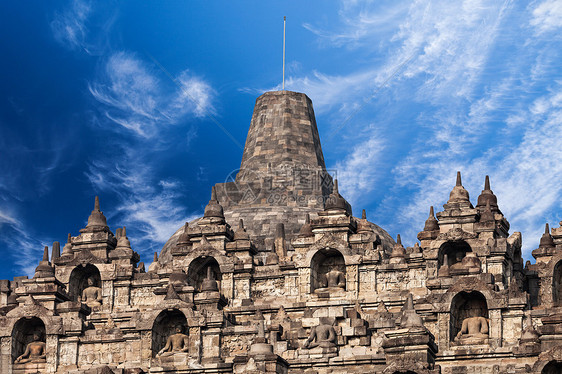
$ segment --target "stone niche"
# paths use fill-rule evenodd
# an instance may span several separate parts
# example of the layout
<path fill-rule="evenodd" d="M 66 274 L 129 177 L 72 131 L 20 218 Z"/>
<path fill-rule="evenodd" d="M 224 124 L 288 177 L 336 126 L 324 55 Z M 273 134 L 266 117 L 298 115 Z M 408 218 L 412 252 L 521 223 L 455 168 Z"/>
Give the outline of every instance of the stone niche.
<path fill-rule="evenodd" d="M 552 283 L 552 293 L 553 303 L 556 307 L 562 305 L 562 261 L 559 261 L 554 268 L 553 272 Z"/>
<path fill-rule="evenodd" d="M 222 274 L 218 263 L 214 257 L 210 256 L 202 256 L 193 260 L 189 266 L 187 275 L 188 277 L 188 284 L 194 288 L 199 293 L 202 289 L 203 281 L 206 279 L 209 273 L 209 267 L 211 277 L 217 282 L 218 288 L 221 291 L 221 287 Z"/>
<path fill-rule="evenodd" d="M 311 261 L 311 292 L 328 291 L 326 290 L 334 289 L 345 290 L 346 286 L 346 274 L 345 261 L 343 256 L 337 249 L 327 248 L 318 251 L 313 257 Z"/>
<path fill-rule="evenodd" d="M 28 317 L 18 320 L 15 324 L 12 333 L 12 362 L 16 362 L 14 361 L 25 352 L 26 348 L 34 339 L 34 334 L 38 334 L 40 338 L 40 341 L 45 342 L 46 334 L 45 325 L 41 319 L 36 317 Z"/>
<path fill-rule="evenodd" d="M 153 324 L 152 331 L 152 357 L 154 358 L 161 349 L 165 347 L 168 337 L 176 333 L 176 327 L 181 326 L 184 333 L 187 333 L 187 320 L 184 314 L 180 311 L 176 309 L 164 310 L 158 315 Z"/>
<path fill-rule="evenodd" d="M 485 298 L 481 293 L 476 291 L 468 292 L 463 291 L 456 295 L 451 302 L 450 315 L 450 341 L 459 344 L 488 344 L 489 323 L 487 302 Z M 462 336 L 458 336 L 463 326 L 464 320 L 468 321 L 473 320 L 479 322 L 471 325 L 469 330 L 480 330 L 478 331 L 469 331 L 462 334 Z"/>
<path fill-rule="evenodd" d="M 545 366 L 541 372 L 541 374 L 557 374 L 562 373 L 562 362 L 555 361 L 551 361 L 553 362 L 550 362 Z"/>
<path fill-rule="evenodd" d="M 88 264 L 85 266 L 79 265 L 72 271 L 69 280 L 69 287 L 68 291 L 70 296 L 72 300 L 77 301 L 82 298 L 82 294 L 85 289 L 89 287 L 88 283 L 88 279 L 91 278 L 94 280 L 94 287 L 101 287 L 101 277 L 99 269 L 94 265 Z"/>
<path fill-rule="evenodd" d="M 446 266 L 451 267 L 456 264 L 460 264 L 468 252 L 473 252 L 469 244 L 462 240 L 457 241 L 450 241 L 446 242 L 440 247 L 438 256 L 439 267 Z"/>

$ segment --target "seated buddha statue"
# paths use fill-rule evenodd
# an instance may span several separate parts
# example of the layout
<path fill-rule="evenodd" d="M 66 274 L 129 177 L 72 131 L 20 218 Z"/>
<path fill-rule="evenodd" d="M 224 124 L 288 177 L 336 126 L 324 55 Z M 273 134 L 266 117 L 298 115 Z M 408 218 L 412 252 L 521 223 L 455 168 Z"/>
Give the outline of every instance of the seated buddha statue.
<path fill-rule="evenodd" d="M 455 341 L 463 342 L 470 342 L 475 343 L 479 340 L 483 341 L 489 337 L 489 329 L 488 320 L 484 317 L 480 315 L 480 311 L 477 309 L 473 309 L 471 312 L 471 316 L 464 319 L 462 323 L 461 329 L 456 336 Z"/>
<path fill-rule="evenodd" d="M 92 308 L 96 307 L 100 307 L 102 304 L 102 292 L 101 288 L 95 286 L 95 280 L 92 276 L 87 279 L 88 288 L 87 286 L 82 292 L 81 298 L 81 302 Z"/>
<path fill-rule="evenodd" d="M 39 333 L 33 333 L 33 341 L 27 344 L 26 348 L 23 354 L 16 358 L 14 364 L 35 363 L 42 363 L 46 362 L 46 343 L 41 341 Z"/>
<path fill-rule="evenodd" d="M 175 329 L 175 334 L 169 336 L 164 347 L 158 352 L 157 357 L 165 357 L 173 355 L 177 353 L 181 353 L 189 351 L 189 343 L 188 336 L 183 333 L 183 327 L 179 324 Z"/>
<path fill-rule="evenodd" d="M 330 271 L 325 274 L 325 284 L 329 287 L 345 288 L 346 282 L 344 273 L 340 271 L 333 267 Z"/>
<path fill-rule="evenodd" d="M 317 347 L 326 348 L 335 347 L 336 335 L 335 329 L 332 325 L 326 324 L 321 324 L 312 328 L 312 329 L 309 337 L 304 344 L 304 348 L 312 348 Z"/>

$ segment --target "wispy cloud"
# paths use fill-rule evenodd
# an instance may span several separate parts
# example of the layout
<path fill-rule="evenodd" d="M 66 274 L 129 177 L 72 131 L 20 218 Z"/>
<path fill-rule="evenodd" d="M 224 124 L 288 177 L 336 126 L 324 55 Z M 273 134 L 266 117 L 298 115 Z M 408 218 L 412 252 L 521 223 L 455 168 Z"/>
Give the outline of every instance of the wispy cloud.
<path fill-rule="evenodd" d="M 113 163 L 108 160 L 92 162 L 87 173 L 88 178 L 97 191 L 107 192 L 117 196 L 119 201 L 118 205 L 106 211 L 114 224 L 125 225 L 129 227 L 129 235 L 132 242 L 138 246 L 134 249 L 145 255 L 159 249 L 184 222 L 194 219 L 197 215 L 188 213 L 182 203 L 184 197 L 184 186 L 179 182 L 172 179 L 159 179 L 154 177 L 154 169 L 148 164 L 146 159 L 141 159 L 140 153 L 129 151 L 129 155 L 123 158 L 122 162 Z"/>
<path fill-rule="evenodd" d="M 557 37 L 540 40 L 537 35 L 552 34 L 562 26 L 561 5 L 554 0 L 536 1 L 527 7 L 508 1 L 492 3 L 476 0 L 457 2 L 419 0 L 410 4 L 400 3 L 341 1 L 341 23 L 327 32 L 319 25 L 305 25 L 327 47 L 355 49 L 364 61 L 372 61 L 369 68 L 363 63 L 346 75 L 332 76 L 320 72 L 289 78 L 287 87 L 310 91 L 321 104 L 321 113 L 332 120 L 342 118 L 342 112 L 351 112 L 395 66 L 414 53 L 414 59 L 375 101 L 375 105 L 364 109 L 355 123 L 350 123 L 336 147 L 349 149 L 337 165 L 340 178 L 348 176 L 350 188 L 343 191 L 352 201 L 367 201 L 375 190 L 377 172 L 392 177 L 394 187 L 384 195 L 379 195 L 379 216 L 389 230 L 404 231 L 404 240 L 413 242 L 425 219 L 430 205 L 438 206 L 446 202 L 457 170 L 463 171 L 463 183 L 475 200 L 481 189 L 486 173 L 490 175 L 503 212 L 511 223 L 512 231 L 523 231 L 525 256 L 537 245 L 545 221 L 555 221 L 562 195 L 559 165 L 555 162 L 561 158 L 562 141 L 552 135 L 562 131 L 560 83 L 551 77 L 559 73 L 558 67 L 560 44 Z M 366 134 L 359 131 L 360 125 L 369 116 L 384 130 Z M 391 105 L 396 110 L 380 113 L 384 105 Z M 384 58 L 372 56 L 373 51 L 382 54 Z M 361 174 L 369 176 L 363 184 Z M 369 25 L 381 26 L 370 30 Z"/>
<path fill-rule="evenodd" d="M 461 8 L 447 1 L 428 2 L 420 0 L 413 3 L 394 3 L 342 1 L 340 31 L 324 32 L 314 25 L 304 25 L 317 34 L 322 41 L 338 48 L 344 44 L 363 48 L 368 45 L 370 49 L 385 55 L 385 59 L 368 55 L 362 58 L 373 61 L 368 68 L 363 67 L 342 76 L 330 76 L 318 72 L 300 77 L 289 77 L 287 87 L 308 92 L 321 114 L 329 113 L 333 121 L 342 121 L 360 107 L 363 112 L 358 117 L 376 116 L 379 127 L 396 128 L 397 116 L 384 118 L 372 113 L 373 108 L 381 108 L 376 102 L 388 104 L 396 107 L 423 104 L 430 110 L 419 113 L 417 120 L 422 124 L 416 129 L 411 123 L 408 133 L 422 135 L 401 138 L 387 129 L 388 136 L 381 137 L 381 131 L 366 135 L 360 131 L 360 117 L 346 125 L 344 141 L 351 145 L 343 161 L 338 164 L 352 182 L 353 188 L 346 191 L 354 199 L 372 192 L 374 182 L 370 183 L 366 180 L 381 172 L 381 162 L 371 162 L 377 149 L 387 148 L 389 152 L 394 152 L 387 142 L 406 142 L 394 156 L 411 160 L 416 164 L 423 160 L 424 153 L 419 150 L 427 145 L 422 139 L 427 136 L 449 153 L 462 155 L 468 146 L 472 146 L 482 131 L 486 118 L 495 106 L 494 98 L 505 91 L 494 91 L 489 98 L 473 105 L 471 113 L 466 113 L 481 78 L 504 17 L 510 6 L 509 2 L 492 4 L 479 1 L 464 1 Z M 388 83 L 386 88 L 374 97 L 374 104 L 364 108 L 362 103 L 371 96 L 394 70 L 406 61 L 411 61 Z M 388 96 L 400 98 L 400 102 L 392 101 Z M 367 177 L 361 183 L 357 178 Z M 467 127 L 467 121 L 472 121 L 472 125 Z M 411 150 L 415 155 L 407 156 Z"/>
<path fill-rule="evenodd" d="M 116 16 L 114 9 L 107 9 L 103 12 L 99 12 L 100 3 L 94 3 L 88 0 L 73 0 L 66 9 L 55 13 L 50 24 L 51 30 L 56 41 L 66 48 L 84 52 L 90 55 L 102 55 L 108 47 L 109 42 L 107 36 L 115 20 Z M 99 19 L 95 17 L 96 15 L 100 16 Z"/>
<path fill-rule="evenodd" d="M 2 226 L 7 224 L 12 225 L 17 225 L 20 223 L 17 220 L 6 212 L 0 210 L 0 228 L 2 228 Z"/>
<path fill-rule="evenodd" d="M 86 22 L 92 10 L 91 4 L 86 1 L 74 0 L 70 8 L 60 13 L 56 13 L 51 25 L 52 30 L 57 41 L 72 48 L 84 48 L 88 30 L 86 26 Z"/>
<path fill-rule="evenodd" d="M 523 140 L 513 151 L 507 152 L 505 159 L 501 161 L 508 169 L 501 175 L 504 181 L 504 186 L 500 185 L 500 189 L 506 196 L 510 204 L 506 209 L 521 224 L 542 226 L 546 220 L 554 218 L 550 215 L 549 210 L 554 207 L 559 209 L 562 196 L 562 165 L 558 162 L 562 157 L 562 139 L 551 135 L 562 131 L 562 82 L 558 82 L 556 88 L 547 95 L 537 98 L 530 106 L 526 115 L 527 128 L 524 133 Z"/>
<path fill-rule="evenodd" d="M 20 201 L 42 197 L 52 190 L 55 176 L 64 171 L 72 163 L 73 153 L 69 149 L 72 141 L 62 134 L 60 130 L 46 125 L 39 132 L 27 134 L 25 141 L 14 133 L 8 125 L 4 126 L 0 125 L 0 148 L 3 152 L 0 158 L 0 199 L 12 199 Z M 70 130 L 63 134 L 67 135 L 73 131 Z M 33 178 L 29 177 L 32 172 Z"/>
<path fill-rule="evenodd" d="M 198 117 L 202 117 L 209 113 L 214 114 L 215 110 L 212 103 L 213 99 L 216 94 L 209 84 L 201 78 L 194 75 L 187 70 L 180 73 L 177 79 L 178 85 L 175 98 L 171 104 L 167 109 L 167 115 L 172 118 L 177 117 L 177 113 L 182 115 L 191 112 Z"/>
<path fill-rule="evenodd" d="M 111 55 L 105 64 L 99 78 L 89 84 L 89 90 L 92 95 L 100 104 L 105 117 L 113 123 L 123 127 L 144 138 L 150 138 L 158 135 L 159 127 L 178 123 L 180 119 L 189 114 L 200 117 L 214 110 L 212 103 L 215 92 L 203 79 L 192 74 L 187 70 L 180 73 L 177 80 L 181 84 L 173 89 L 158 77 L 158 72 L 155 67 L 148 64 L 133 53 L 121 51 Z"/>
<path fill-rule="evenodd" d="M 304 92 L 313 100 L 315 107 L 321 113 L 335 108 L 340 111 L 346 108 L 352 109 L 355 101 L 359 98 L 375 88 L 374 80 L 379 72 L 368 70 L 356 72 L 352 74 L 344 76 L 327 75 L 316 71 L 311 76 L 297 77 L 289 77 L 286 81 L 286 86 L 293 90 Z M 274 88 L 279 90 L 281 86 Z"/>
<path fill-rule="evenodd" d="M 12 261 L 19 268 L 18 273 L 22 272 L 30 277 L 33 276 L 35 268 L 38 264 L 45 245 L 49 245 L 51 241 L 46 239 L 37 239 L 35 235 L 25 228 L 24 223 L 11 211 L 5 207 L 0 207 L 0 244 L 7 250 L 1 251 L 13 257 Z"/>
<path fill-rule="evenodd" d="M 400 26 L 400 30 L 393 36 L 394 40 L 401 43 L 401 50 L 397 55 L 399 60 L 418 48 L 423 51 L 415 62 L 409 65 L 405 75 L 409 77 L 421 76 L 424 84 L 418 87 L 419 99 L 425 101 L 429 100 L 434 103 L 446 97 L 470 98 L 473 93 L 474 85 L 480 75 L 499 30 L 499 26 L 509 6 L 508 2 L 491 3 L 474 0 L 467 0 L 459 7 L 458 3 L 443 1 L 434 2 L 418 1 L 411 5 L 408 18 Z"/>
<path fill-rule="evenodd" d="M 171 178 L 159 178 L 152 159 L 156 153 L 147 147 L 145 142 L 134 144 L 124 147 L 117 161 L 110 159 L 103 159 L 92 161 L 86 175 L 95 190 L 102 194 L 106 193 L 117 198 L 117 205 L 110 207 L 103 208 L 111 225 L 124 225 L 128 226 L 128 234 L 135 250 L 142 254 L 144 262 L 150 258 L 151 253 L 158 250 L 185 221 L 189 221 L 199 216 L 193 212 L 188 212 L 183 202 L 186 198 L 184 185 L 178 181 Z"/>
<path fill-rule="evenodd" d="M 419 0 L 408 6 L 404 2 L 391 5 L 376 2 L 362 3 L 344 1 L 340 12 L 343 30 L 339 32 L 322 32 L 314 26 L 306 24 L 306 28 L 314 32 L 323 40 L 337 47 L 352 41 L 352 45 L 368 45 L 380 53 L 385 53 L 388 57 L 382 61 L 377 57 L 364 57 L 373 60 L 370 68 L 354 71 L 345 76 L 331 76 L 318 72 L 302 77 L 288 77 L 287 88 L 305 90 L 322 106 L 329 108 L 350 101 L 354 101 L 372 91 L 398 66 L 415 54 L 415 58 L 406 68 L 401 77 L 420 80 L 415 92 L 418 100 L 433 103 L 438 102 L 444 98 L 470 98 L 473 94 L 474 85 L 483 69 L 505 13 L 509 8 L 509 2 L 492 4 L 481 1 L 464 1 L 460 10 L 458 4 L 445 1 L 430 2 L 425 0 Z M 370 25 L 384 24 L 385 28 L 377 29 Z M 385 44 L 381 46 L 381 40 L 386 40 Z"/>
<path fill-rule="evenodd" d="M 361 48 L 375 49 L 379 47 L 383 40 L 380 36 L 387 32 L 392 31 L 400 21 L 407 13 L 409 7 L 407 2 L 370 2 L 342 1 L 342 5 L 339 14 L 339 27 L 335 30 L 332 24 L 321 26 L 305 23 L 304 27 L 318 36 L 321 43 L 326 43 L 332 46 L 354 49 Z M 372 39 L 379 39 L 379 43 L 371 43 Z"/>
<path fill-rule="evenodd" d="M 332 75 L 314 71 L 307 75 L 301 76 L 291 76 L 287 77 L 285 83 L 287 89 L 294 91 L 306 93 L 314 103 L 315 113 L 322 114 L 337 110 L 343 114 L 348 114 L 359 105 L 357 102 L 363 97 L 368 96 L 369 91 L 373 91 L 376 87 L 374 80 L 379 73 L 376 69 L 367 69 L 364 71 L 357 71 L 351 74 L 345 75 Z M 260 95 L 268 91 L 274 91 L 281 90 L 283 85 L 279 84 L 272 87 L 251 88 L 247 87 L 240 88 L 239 91 L 254 95 Z"/>
<path fill-rule="evenodd" d="M 89 84 L 89 91 L 99 106 L 101 115 L 99 125 L 119 135 L 112 139 L 112 155 L 91 161 L 86 175 L 95 190 L 117 196 L 118 203 L 110 217 L 120 225 L 128 225 L 131 239 L 137 251 L 147 256 L 154 250 L 159 250 L 164 242 L 187 220 L 191 220 L 197 216 L 194 212 L 188 212 L 184 203 L 186 186 L 176 179 L 160 174 L 160 164 L 166 160 L 161 144 L 169 144 L 170 129 L 186 127 L 187 145 L 196 134 L 192 121 L 214 111 L 215 92 L 205 80 L 187 70 L 180 72 L 173 82 L 154 66 L 132 53 L 120 51 L 113 54 L 107 59 L 97 79 Z"/>
<path fill-rule="evenodd" d="M 524 112 L 518 113 L 521 121 L 525 123 L 521 141 L 502 145 L 495 143 L 488 145 L 480 144 L 481 150 L 480 156 L 453 157 L 452 159 L 432 157 L 417 159 L 411 157 L 404 160 L 395 170 L 397 180 L 414 181 L 413 193 L 407 198 L 407 203 L 400 209 L 401 225 L 410 222 L 421 222 L 428 206 L 444 203 L 453 185 L 454 171 L 463 170 L 463 183 L 471 193 L 473 202 L 482 188 L 484 175 L 490 174 L 492 179 L 492 188 L 498 197 L 500 207 L 510 223 L 513 231 L 522 231 L 524 236 L 524 255 L 529 259 L 531 250 L 538 246 L 538 241 L 545 222 L 556 223 L 561 217 L 556 214 L 562 206 L 562 167 L 558 162 L 562 157 L 562 140 L 558 137 L 550 135 L 562 132 L 562 85 L 558 83 L 556 89 L 544 96 L 535 99 Z M 412 229 L 407 233 L 410 238 L 422 227 Z"/>
<path fill-rule="evenodd" d="M 381 154 L 384 150 L 384 139 L 378 136 L 371 135 L 368 140 L 356 145 L 348 156 L 343 160 L 337 162 L 334 168 L 336 171 L 339 181 L 340 191 L 348 200 L 353 205 L 359 203 L 364 203 L 369 202 L 367 196 L 376 186 L 380 177 L 375 166 L 381 161 Z"/>
<path fill-rule="evenodd" d="M 532 18 L 530 21 L 531 25 L 536 28 L 537 34 L 552 32 L 562 28 L 562 2 L 555 0 L 547 0 L 540 2 L 533 2 L 532 6 Z"/>

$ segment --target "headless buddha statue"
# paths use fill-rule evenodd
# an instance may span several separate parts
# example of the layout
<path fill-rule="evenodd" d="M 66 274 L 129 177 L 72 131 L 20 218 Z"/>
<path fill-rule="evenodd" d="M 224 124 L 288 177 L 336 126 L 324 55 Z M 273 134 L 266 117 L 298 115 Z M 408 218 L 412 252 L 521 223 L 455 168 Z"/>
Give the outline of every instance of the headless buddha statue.
<path fill-rule="evenodd" d="M 478 309 L 472 309 L 471 312 L 471 316 L 466 318 L 463 320 L 461 329 L 457 335 L 455 340 L 458 341 L 466 340 L 470 338 L 477 339 L 485 339 L 489 337 L 489 330 L 488 321 L 485 317 L 481 316 Z"/>
<path fill-rule="evenodd" d="M 28 344 L 25 349 L 24 353 L 17 358 L 14 363 L 16 364 L 33 363 L 42 363 L 46 362 L 46 344 L 40 340 L 40 333 L 33 333 L 33 341 Z"/>
<path fill-rule="evenodd" d="M 166 344 L 158 353 L 157 357 L 165 357 L 173 355 L 177 353 L 183 352 L 187 352 L 189 348 L 189 341 L 187 335 L 183 334 L 183 330 L 182 326 L 178 325 L 175 329 L 176 333 L 168 337 Z"/>
<path fill-rule="evenodd" d="M 335 347 L 336 334 L 335 330 L 333 326 L 328 324 L 321 324 L 312 328 L 310 335 L 306 342 L 304 344 L 304 348 L 312 348 L 317 347 L 326 348 Z"/>
<path fill-rule="evenodd" d="M 333 267 L 330 271 L 325 274 L 324 285 L 325 283 L 327 287 L 345 288 L 346 282 L 344 273 L 334 268 Z"/>

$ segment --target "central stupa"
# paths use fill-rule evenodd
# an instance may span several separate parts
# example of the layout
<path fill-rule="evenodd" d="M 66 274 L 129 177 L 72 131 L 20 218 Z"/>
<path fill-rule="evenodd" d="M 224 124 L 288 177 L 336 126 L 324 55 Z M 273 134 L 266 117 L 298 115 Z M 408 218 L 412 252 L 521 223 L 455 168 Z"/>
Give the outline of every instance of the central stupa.
<path fill-rule="evenodd" d="M 314 218 L 318 212 L 324 210 L 326 201 L 333 189 L 334 185 L 332 177 L 326 168 L 312 103 L 306 94 L 289 91 L 275 91 L 265 93 L 257 98 L 243 153 L 240 169 L 224 182 L 215 185 L 216 197 L 223 209 L 226 222 L 238 228 L 241 218 L 246 230 L 258 250 L 268 252 L 273 250 L 273 243 L 282 223 L 284 233 L 289 240 L 297 234 L 309 215 Z M 180 228 L 165 245 L 161 253 L 159 261 L 166 262 L 171 258 L 170 250 L 176 243 L 184 228 Z M 382 240 L 390 245 L 395 241 L 379 226 L 373 225 Z"/>

